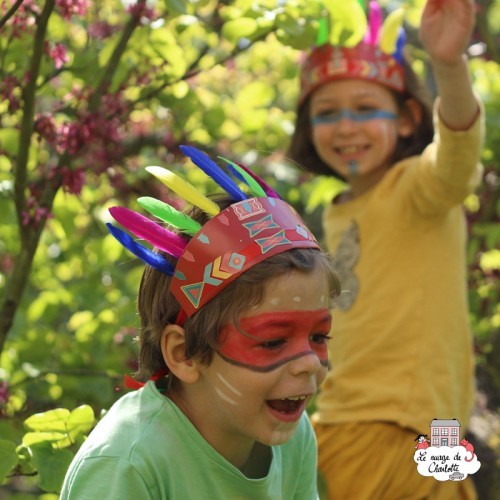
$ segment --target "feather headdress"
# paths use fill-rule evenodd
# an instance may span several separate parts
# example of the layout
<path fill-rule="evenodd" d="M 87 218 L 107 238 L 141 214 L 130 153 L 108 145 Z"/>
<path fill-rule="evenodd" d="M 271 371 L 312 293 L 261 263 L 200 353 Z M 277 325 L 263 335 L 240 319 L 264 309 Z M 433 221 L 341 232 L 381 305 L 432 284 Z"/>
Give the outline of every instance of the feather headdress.
<path fill-rule="evenodd" d="M 299 103 L 303 102 L 317 88 L 330 81 L 348 78 L 359 78 L 374 81 L 400 92 L 404 91 L 403 49 L 406 41 L 406 35 L 403 27 L 404 9 L 399 8 L 392 12 L 382 22 L 382 10 L 376 0 L 370 0 L 368 15 L 357 0 L 328 0 L 325 5 L 329 18 L 321 18 L 315 47 L 307 55 L 301 69 L 301 87 Z"/>
<path fill-rule="evenodd" d="M 196 188 L 180 177 L 167 169 L 157 166 L 145 168 L 178 195 L 212 217 L 203 225 L 166 203 L 150 197 L 139 197 L 138 204 L 160 221 L 156 222 L 134 211 L 123 207 L 110 207 L 110 214 L 118 223 L 137 237 L 152 245 L 156 250 L 148 248 L 117 227 L 108 224 L 109 231 L 125 248 L 155 269 L 171 277 L 170 290 L 181 305 L 182 318 L 189 317 L 252 266 L 278 253 L 295 248 L 319 248 L 318 244 L 295 210 L 281 199 L 277 193 L 259 177 L 245 166 L 223 159 L 235 180 L 205 154 L 191 146 L 181 146 L 181 150 L 204 172 L 227 192 L 233 203 L 222 211 L 216 203 L 199 192 Z M 246 185 L 247 193 L 238 186 L 238 181 Z M 162 226 L 164 222 L 176 230 L 174 231 Z M 171 256 L 166 258 L 159 250 Z"/>

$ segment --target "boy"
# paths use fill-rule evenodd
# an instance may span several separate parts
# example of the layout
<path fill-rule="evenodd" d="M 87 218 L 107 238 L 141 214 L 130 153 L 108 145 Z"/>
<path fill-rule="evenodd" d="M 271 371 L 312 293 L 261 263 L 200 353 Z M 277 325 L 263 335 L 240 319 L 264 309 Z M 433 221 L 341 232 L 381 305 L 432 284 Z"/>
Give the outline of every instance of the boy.
<path fill-rule="evenodd" d="M 140 364 L 142 374 L 151 379 L 142 388 L 121 398 L 99 423 L 75 457 L 64 482 L 61 498 L 160 499 L 214 498 L 299 499 L 316 498 L 316 444 L 305 409 L 328 370 L 327 340 L 331 325 L 330 300 L 339 293 L 339 285 L 327 258 L 296 212 L 258 179 L 255 185 L 237 169 L 258 197 L 247 197 L 206 156 L 191 148 L 182 148 L 198 166 L 216 178 L 231 195 L 215 202 L 195 193 L 195 201 L 202 209 L 194 208 L 187 221 L 156 200 L 140 198 L 150 212 L 184 229 L 180 236 L 126 209 L 110 209 L 113 217 L 139 237 L 145 238 L 170 256 L 150 252 L 114 226 L 109 229 L 121 243 L 148 263 L 141 282 L 138 305 L 142 323 Z M 172 173 L 155 167 L 152 173 L 184 195 L 194 192 Z"/>

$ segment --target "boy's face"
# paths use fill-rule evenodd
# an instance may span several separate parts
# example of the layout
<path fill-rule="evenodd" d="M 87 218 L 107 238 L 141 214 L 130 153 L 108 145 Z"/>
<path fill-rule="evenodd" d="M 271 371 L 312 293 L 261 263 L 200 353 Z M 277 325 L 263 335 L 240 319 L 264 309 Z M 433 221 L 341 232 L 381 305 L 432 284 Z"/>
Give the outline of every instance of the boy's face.
<path fill-rule="evenodd" d="M 239 329 L 233 324 L 226 325 L 221 331 L 221 350 L 215 353 L 211 365 L 200 367 L 203 401 L 196 404 L 204 411 L 195 424 L 205 437 L 219 436 L 220 440 L 215 444 L 211 438 L 207 439 L 221 454 L 226 445 L 237 447 L 253 446 L 256 441 L 268 445 L 278 445 L 290 439 L 304 410 L 326 375 L 328 364 L 327 341 L 331 324 L 329 308 L 329 292 L 326 278 L 318 269 L 311 273 L 292 272 L 285 276 L 270 280 L 265 288 L 264 299 L 260 305 L 243 313 L 240 322 Z"/>

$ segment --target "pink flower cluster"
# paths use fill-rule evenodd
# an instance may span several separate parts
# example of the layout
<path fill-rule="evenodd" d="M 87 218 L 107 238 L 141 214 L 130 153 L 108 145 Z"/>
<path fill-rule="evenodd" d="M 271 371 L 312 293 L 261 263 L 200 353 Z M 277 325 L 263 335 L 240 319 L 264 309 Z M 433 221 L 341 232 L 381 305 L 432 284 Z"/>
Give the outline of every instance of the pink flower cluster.
<path fill-rule="evenodd" d="M 50 44 L 47 42 L 45 42 L 45 51 L 54 62 L 56 69 L 60 69 L 63 65 L 69 61 L 69 57 L 67 55 L 67 51 L 65 46 L 61 43 Z"/>
<path fill-rule="evenodd" d="M 0 417 L 3 413 L 1 409 L 8 401 L 9 399 L 9 387 L 7 382 L 5 381 L 0 381 Z"/>
<path fill-rule="evenodd" d="M 27 226 L 36 226 L 47 219 L 52 218 L 53 214 L 46 208 L 40 206 L 39 198 L 33 193 L 34 189 L 30 189 L 31 193 L 27 200 L 26 206 L 26 210 L 22 211 L 22 225 Z"/>
<path fill-rule="evenodd" d="M 52 114 L 46 113 L 40 114 L 36 117 L 34 125 L 35 131 L 52 146 L 59 155 L 67 154 L 73 158 L 71 168 L 67 167 L 59 168 L 58 172 L 63 189 L 67 192 L 78 195 L 81 191 L 85 180 L 85 171 L 90 170 L 94 173 L 99 174 L 104 172 L 120 157 L 122 150 L 122 136 L 123 124 L 128 117 L 129 108 L 121 92 L 113 94 L 107 94 L 102 97 L 98 111 L 79 110 L 74 121 L 66 121 L 58 125 Z M 80 94 L 76 96 L 79 101 L 86 102 L 88 97 L 83 98 Z M 55 172 L 52 172 L 51 177 L 55 177 Z"/>
<path fill-rule="evenodd" d="M 6 26 L 10 27 L 12 38 L 19 38 L 24 34 L 34 28 L 36 21 L 36 17 L 40 12 L 40 7 L 36 4 L 36 0 L 24 0 L 17 10 L 14 16 L 9 19 Z M 4 2 L 0 5 L 0 15 L 4 15 L 10 7 L 14 4 L 14 0 L 10 0 L 10 2 Z M 1 35 L 7 38 L 6 33 Z M 10 5 L 6 4 L 10 3 Z"/>
<path fill-rule="evenodd" d="M 147 6 L 146 2 L 137 2 L 134 4 L 132 4 L 127 7 L 126 11 L 138 21 L 144 18 L 150 21 L 154 20 L 155 14 L 154 9 L 148 6 Z"/>
<path fill-rule="evenodd" d="M 6 75 L 0 82 L 0 98 L 4 101 L 8 101 L 9 105 L 8 108 L 9 112 L 13 112 L 17 111 L 20 107 L 20 100 L 21 96 L 20 89 L 20 83 L 18 79 L 14 76 L 10 75 Z"/>
<path fill-rule="evenodd" d="M 87 12 L 90 5 L 90 0 L 56 0 L 56 5 L 58 8 L 60 13 L 63 18 L 69 20 L 73 15 L 84 16 Z"/>

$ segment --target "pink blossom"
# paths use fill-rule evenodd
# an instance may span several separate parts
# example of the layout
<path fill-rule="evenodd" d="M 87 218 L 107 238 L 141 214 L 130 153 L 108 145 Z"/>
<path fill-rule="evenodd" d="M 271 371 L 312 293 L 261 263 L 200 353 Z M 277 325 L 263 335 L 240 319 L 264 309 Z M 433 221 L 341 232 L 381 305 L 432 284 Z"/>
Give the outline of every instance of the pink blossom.
<path fill-rule="evenodd" d="M 38 198 L 32 194 L 27 200 L 26 207 L 27 209 L 22 212 L 22 225 L 27 226 L 37 226 L 41 222 L 45 220 L 53 217 L 53 215 L 48 209 L 44 207 L 40 207 Z"/>
<path fill-rule="evenodd" d="M 132 4 L 127 7 L 126 11 L 137 20 L 144 18 L 150 21 L 154 19 L 155 15 L 154 11 L 151 7 L 147 6 L 146 2 L 141 3 L 137 2 L 134 4 Z"/>
<path fill-rule="evenodd" d="M 49 143 L 49 144 L 54 145 L 56 141 L 57 137 L 57 133 L 55 123 L 52 115 L 48 113 L 38 115 L 35 119 L 34 126 L 35 131 Z"/>
<path fill-rule="evenodd" d="M 62 186 L 65 192 L 72 194 L 79 195 L 82 189 L 85 182 L 86 175 L 83 169 L 71 169 L 67 167 L 62 167 L 60 171 L 62 178 Z"/>
<path fill-rule="evenodd" d="M 56 0 L 56 5 L 59 9 L 61 16 L 65 19 L 69 20 L 72 15 L 84 16 L 86 14 L 90 4 L 90 0 Z"/>
<path fill-rule="evenodd" d="M 5 381 L 0 381 L 0 405 L 2 405 L 2 406 L 8 402 L 9 398 L 9 390 L 8 383 Z"/>
<path fill-rule="evenodd" d="M 88 32 L 89 37 L 95 39 L 102 40 L 109 37 L 116 31 L 118 27 L 110 25 L 107 21 L 98 21 L 93 23 L 89 23 Z"/>
<path fill-rule="evenodd" d="M 48 55 L 53 59 L 56 69 L 60 69 L 63 65 L 69 61 L 67 54 L 66 47 L 61 43 L 56 43 L 48 50 Z"/>

